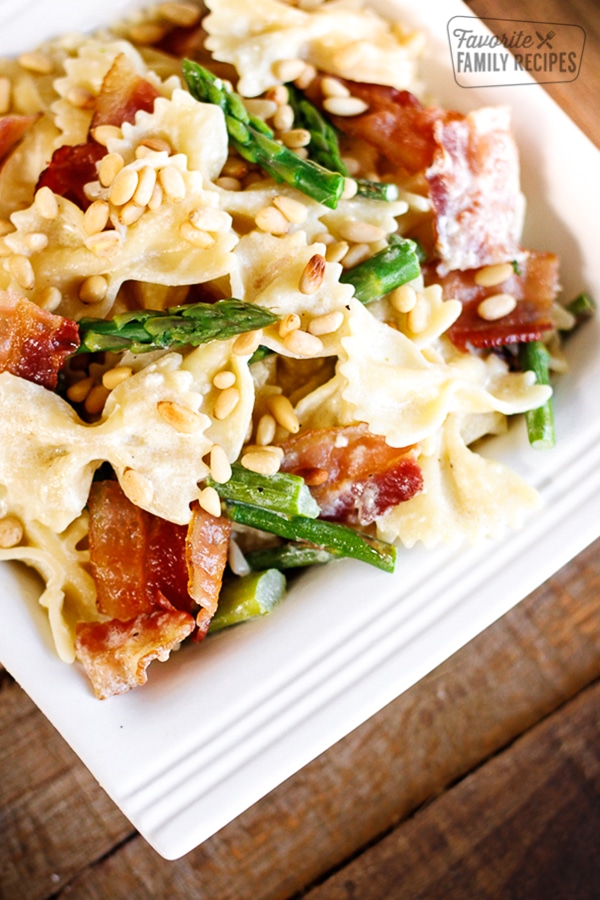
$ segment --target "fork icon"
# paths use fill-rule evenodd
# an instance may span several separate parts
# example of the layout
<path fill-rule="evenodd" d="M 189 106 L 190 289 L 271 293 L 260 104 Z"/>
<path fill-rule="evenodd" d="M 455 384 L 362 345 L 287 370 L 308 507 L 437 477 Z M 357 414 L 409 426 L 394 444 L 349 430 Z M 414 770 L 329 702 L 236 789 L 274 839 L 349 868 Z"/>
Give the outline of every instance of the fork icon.
<path fill-rule="evenodd" d="M 552 49 L 552 45 L 549 41 L 556 35 L 555 31 L 550 30 L 547 34 L 545 38 L 540 32 L 536 30 L 536 34 L 540 42 L 537 46 L 537 50 L 538 49 L 545 45 L 550 49 Z"/>

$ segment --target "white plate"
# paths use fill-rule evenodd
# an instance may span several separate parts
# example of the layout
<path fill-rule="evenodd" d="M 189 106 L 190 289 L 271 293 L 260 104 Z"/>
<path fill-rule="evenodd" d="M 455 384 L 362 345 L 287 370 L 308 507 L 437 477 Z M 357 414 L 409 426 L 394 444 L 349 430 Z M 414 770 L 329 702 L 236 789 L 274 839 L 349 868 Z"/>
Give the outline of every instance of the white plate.
<path fill-rule="evenodd" d="M 559 448 L 546 454 L 529 450 L 522 426 L 492 444 L 492 451 L 539 487 L 546 505 L 521 531 L 475 549 L 401 552 L 397 574 L 392 577 L 348 560 L 307 574 L 294 586 L 287 601 L 268 618 L 214 636 L 199 648 L 185 648 L 164 666 L 153 664 L 146 687 L 102 703 L 94 699 L 80 671 L 60 663 L 51 648 L 45 616 L 36 604 L 40 586 L 27 572 L 8 565 L 0 569 L 1 622 L 0 659 L 44 712 L 147 841 L 165 858 L 175 858 L 189 851 L 402 692 L 513 606 L 600 534 L 600 382 L 599 325 L 589 323 L 569 342 L 570 374 L 562 377 L 555 393 Z M 461 3 L 433 0 L 427 3 L 397 2 L 405 20 L 424 26 L 431 39 L 430 60 L 425 69 L 432 93 L 457 109 L 509 102 L 522 154 L 523 183 L 529 202 L 525 246 L 558 252 L 562 261 L 562 280 L 568 297 L 586 288 L 600 298 L 600 255 L 597 251 L 599 153 L 537 85 L 464 90 L 453 81 L 446 30 L 450 16 L 471 14 Z M 0 14 L 1 49 L 25 49 L 33 38 L 50 31 L 43 2 L 4 2 Z M 120 0 L 81 3 L 61 0 L 59 21 L 63 30 L 85 27 L 133 4 Z"/>

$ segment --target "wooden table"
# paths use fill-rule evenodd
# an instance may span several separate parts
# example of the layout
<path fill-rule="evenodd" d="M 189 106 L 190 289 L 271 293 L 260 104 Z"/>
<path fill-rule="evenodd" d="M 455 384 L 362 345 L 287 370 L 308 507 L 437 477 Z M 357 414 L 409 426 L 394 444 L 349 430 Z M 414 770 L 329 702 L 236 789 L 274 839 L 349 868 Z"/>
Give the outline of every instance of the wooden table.
<path fill-rule="evenodd" d="M 600 895 L 600 540 L 439 668 L 200 847 L 177 862 L 165 862 L 138 835 L 51 726 L 5 671 L 0 670 L 0 897 L 12 900 L 43 898 L 206 898 L 210 900 L 271 900 L 301 896 L 316 900 L 382 900 L 386 898 L 507 898 L 585 900 Z M 471 7 L 478 15 L 582 24 L 588 34 L 579 80 L 550 86 L 549 91 L 599 146 L 600 17 L 592 0 L 472 0 Z M 597 184 L 599 172 L 586 175 Z"/>

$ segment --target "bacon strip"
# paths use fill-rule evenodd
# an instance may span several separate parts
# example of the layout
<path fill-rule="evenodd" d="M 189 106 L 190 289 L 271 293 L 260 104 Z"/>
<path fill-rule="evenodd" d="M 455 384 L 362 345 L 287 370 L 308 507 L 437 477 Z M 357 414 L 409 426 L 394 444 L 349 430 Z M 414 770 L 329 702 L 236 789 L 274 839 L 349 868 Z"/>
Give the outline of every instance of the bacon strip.
<path fill-rule="evenodd" d="M 444 300 L 457 299 L 463 303 L 463 312 L 448 331 L 449 337 L 459 349 L 466 351 L 469 345 L 479 348 L 488 348 L 541 339 L 544 332 L 553 327 L 551 319 L 552 306 L 559 288 L 558 277 L 558 259 L 554 254 L 531 251 L 519 265 L 519 274 L 515 273 L 500 285 L 493 287 L 479 287 L 474 280 L 477 270 L 453 271 L 441 278 L 436 274 L 434 266 L 425 267 L 424 273 L 426 284 L 437 283 L 442 284 Z M 478 305 L 484 299 L 497 293 L 508 293 L 518 301 L 514 311 L 496 321 L 487 321 L 478 314 Z"/>
<path fill-rule="evenodd" d="M 36 189 L 46 186 L 50 188 L 54 193 L 69 200 L 85 211 L 92 201 L 84 193 L 84 185 L 97 179 L 96 163 L 106 154 L 106 148 L 95 141 L 91 140 L 84 144 L 62 146 L 55 151 L 47 168 L 41 173 Z"/>
<path fill-rule="evenodd" d="M 23 135 L 39 118 L 41 114 L 34 115 L 8 115 L 0 117 L 0 160 L 4 158 Z"/>
<path fill-rule="evenodd" d="M 59 370 L 63 367 L 66 358 L 78 348 L 80 342 L 77 324 L 73 321 L 47 311 L 13 293 L 1 291 L 0 296 L 0 371 L 5 371 L 52 390 L 57 386 Z"/>
<path fill-rule="evenodd" d="M 197 640 L 205 635 L 217 608 L 223 573 L 227 560 L 229 541 L 231 530 L 231 522 L 222 517 L 215 517 L 203 510 L 195 503 L 192 508 L 193 512 L 187 535 L 185 551 L 189 575 L 188 589 L 190 595 L 201 608 L 196 618 L 198 629 Z"/>
<path fill-rule="evenodd" d="M 362 425 L 308 430 L 287 439 L 282 445 L 284 455 L 281 470 L 305 477 L 313 495 L 320 506 L 323 518 L 354 524 L 367 525 L 394 506 L 409 499 L 423 489 L 422 471 L 417 463 L 414 448 L 391 448 L 382 437 L 369 433 L 366 426 Z"/>

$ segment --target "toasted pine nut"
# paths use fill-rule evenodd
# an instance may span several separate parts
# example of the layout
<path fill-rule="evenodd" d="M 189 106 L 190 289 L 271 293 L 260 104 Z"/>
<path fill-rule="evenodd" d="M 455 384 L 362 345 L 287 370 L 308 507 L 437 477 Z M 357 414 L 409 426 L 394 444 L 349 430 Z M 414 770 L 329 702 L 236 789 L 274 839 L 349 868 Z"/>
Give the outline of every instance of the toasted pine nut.
<path fill-rule="evenodd" d="M 87 277 L 82 283 L 79 289 L 79 298 L 83 303 L 90 304 L 98 303 L 105 299 L 108 288 L 108 282 L 104 276 L 99 274 Z"/>
<path fill-rule="evenodd" d="M 266 121 L 274 115 L 277 110 L 277 105 L 271 100 L 264 98 L 244 98 L 244 105 L 250 114 Z"/>
<path fill-rule="evenodd" d="M 276 455 L 262 449 L 254 451 L 248 451 L 243 454 L 241 458 L 241 463 L 243 467 L 258 474 L 271 475 L 275 474 L 279 469 L 280 465 L 280 461 Z"/>
<path fill-rule="evenodd" d="M 350 90 L 340 81 L 336 78 L 329 76 L 325 76 L 321 82 L 321 87 L 324 97 L 347 97 L 351 96 Z"/>
<path fill-rule="evenodd" d="M 477 308 L 478 315 L 482 318 L 488 321 L 492 321 L 502 318 L 512 312 L 517 307 L 517 302 L 514 296 L 510 294 L 499 293 L 490 296 L 480 302 Z"/>
<path fill-rule="evenodd" d="M 89 376 L 71 385 L 67 390 L 67 398 L 74 403 L 80 403 L 84 401 L 93 386 L 93 378 Z"/>
<path fill-rule="evenodd" d="M 165 152 L 168 154 L 172 154 L 172 148 L 169 142 L 163 138 L 155 137 L 148 137 L 143 139 L 137 149 L 143 147 L 155 153 L 161 153 Z"/>
<path fill-rule="evenodd" d="M 220 390 L 222 390 L 234 386 L 236 382 L 236 377 L 235 373 L 229 370 L 221 370 L 215 374 L 212 380 L 213 386 Z"/>
<path fill-rule="evenodd" d="M 215 517 L 219 517 L 221 514 L 221 501 L 218 493 L 214 487 L 211 486 L 207 486 L 201 490 L 198 498 L 199 504 L 204 511 Z"/>
<path fill-rule="evenodd" d="M 248 355 L 252 355 L 257 349 L 262 339 L 263 334 L 262 329 L 259 329 L 254 331 L 246 332 L 237 336 L 232 346 L 232 350 L 234 354 L 243 356 Z"/>
<path fill-rule="evenodd" d="M 120 170 L 111 183 L 109 198 L 111 203 L 116 206 L 122 206 L 133 198 L 138 186 L 139 180 L 138 172 L 134 169 L 127 167 Z"/>
<path fill-rule="evenodd" d="M 310 322 L 307 329 L 310 334 L 317 336 L 329 334 L 336 332 L 340 327 L 344 319 L 343 313 L 338 310 L 313 318 Z"/>
<path fill-rule="evenodd" d="M 189 28 L 196 24 L 200 18 L 200 9 L 195 5 L 182 2 L 164 2 L 158 6 L 157 11 L 162 17 L 174 25 L 185 28 Z"/>
<path fill-rule="evenodd" d="M 210 469 L 212 478 L 218 483 L 226 483 L 231 477 L 232 471 L 230 462 L 224 449 L 218 444 L 214 444 L 211 449 L 210 454 Z"/>
<path fill-rule="evenodd" d="M 299 315 L 295 313 L 289 313 L 280 320 L 278 327 L 278 331 L 281 338 L 284 338 L 287 334 L 301 327 L 301 320 Z"/>
<path fill-rule="evenodd" d="M 97 180 L 92 182 L 88 182 L 84 184 L 83 189 L 85 196 L 91 201 L 101 198 L 104 191 L 99 181 Z"/>
<path fill-rule="evenodd" d="M 51 58 L 46 54 L 39 52 L 24 52 L 18 58 L 18 62 L 21 67 L 35 74 L 49 74 L 54 70 L 54 65 Z"/>
<path fill-rule="evenodd" d="M 122 132 L 120 128 L 112 125 L 100 125 L 92 129 L 91 135 L 96 142 L 104 146 L 107 146 L 108 142 L 113 139 L 122 139 Z"/>
<path fill-rule="evenodd" d="M 154 493 L 154 489 L 152 483 L 143 475 L 139 472 L 131 468 L 127 467 L 123 472 L 120 479 L 119 479 L 124 492 L 135 505 L 142 507 L 149 505 L 153 499 Z"/>
<path fill-rule="evenodd" d="M 327 262 L 340 262 L 345 256 L 349 249 L 349 244 L 345 241 L 337 241 L 327 246 L 326 257 Z"/>
<path fill-rule="evenodd" d="M 50 312 L 52 312 L 58 308 L 62 300 L 62 295 L 59 289 L 54 286 L 48 286 L 38 295 L 38 302 L 40 306 Z"/>
<path fill-rule="evenodd" d="M 134 202 L 140 206 L 144 207 L 148 204 L 152 196 L 156 183 L 156 170 L 150 166 L 144 166 L 139 172 L 138 184 L 133 197 Z"/>
<path fill-rule="evenodd" d="M 13 277 L 22 288 L 26 290 L 32 290 L 35 284 L 35 273 L 28 257 L 20 254 L 15 254 L 9 258 L 8 264 L 10 272 Z"/>
<path fill-rule="evenodd" d="M 328 246 L 335 243 L 335 237 L 331 233 L 327 232 L 321 232 L 313 236 L 311 243 L 322 243 Z"/>
<path fill-rule="evenodd" d="M 231 387 L 224 390 L 219 394 L 214 403 L 213 412 L 214 417 L 219 420 L 224 420 L 234 411 L 238 404 L 240 399 L 240 395 L 239 390 L 235 387 Z"/>
<path fill-rule="evenodd" d="M 15 516 L 9 515 L 0 519 L 0 548 L 5 549 L 16 546 L 21 542 L 24 533 L 22 524 Z"/>
<path fill-rule="evenodd" d="M 123 225 L 128 226 L 133 224 L 139 220 L 145 211 L 145 206 L 139 206 L 135 201 L 131 200 L 119 209 L 118 216 L 118 221 Z"/>
<path fill-rule="evenodd" d="M 275 436 L 276 426 L 276 422 L 273 416 L 268 413 L 263 414 L 259 420 L 256 431 L 256 445 L 263 446 L 270 444 Z"/>
<path fill-rule="evenodd" d="M 358 189 L 358 185 L 356 181 L 352 178 L 346 177 L 343 191 L 341 197 L 342 200 L 351 199 L 356 196 Z"/>
<path fill-rule="evenodd" d="M 8 77 L 2 76 L 0 79 L 0 115 L 5 115 L 10 109 L 11 102 L 12 84 Z"/>
<path fill-rule="evenodd" d="M 99 199 L 92 202 L 85 212 L 83 219 L 83 227 L 85 232 L 89 235 L 96 234 L 103 231 L 108 222 L 110 210 L 109 204 L 105 201 Z"/>
<path fill-rule="evenodd" d="M 229 229 L 231 220 L 229 214 L 222 209 L 211 207 L 204 207 L 192 211 L 190 214 L 190 220 L 194 226 L 198 229 L 213 233 L 222 232 Z"/>
<path fill-rule="evenodd" d="M 409 313 L 414 307 L 417 300 L 417 294 L 413 287 L 408 284 L 403 284 L 391 292 L 389 296 L 390 303 L 395 310 L 402 313 Z"/>
<path fill-rule="evenodd" d="M 84 407 L 87 413 L 91 415 L 97 415 L 103 410 L 107 397 L 108 399 L 109 392 L 104 386 L 103 384 L 97 384 L 92 387 L 86 397 L 84 403 Z"/>
<path fill-rule="evenodd" d="M 225 176 L 221 176 L 215 180 L 215 184 L 219 187 L 224 190 L 231 191 L 237 191 L 241 190 L 242 186 L 241 181 L 235 177 Z"/>
<path fill-rule="evenodd" d="M 284 59 L 276 61 L 272 66 L 272 69 L 275 79 L 284 83 L 294 81 L 298 78 L 303 75 L 307 64 L 302 59 L 297 59 Z"/>
<path fill-rule="evenodd" d="M 74 85 L 67 91 L 66 98 L 70 104 L 79 109 L 92 109 L 95 105 L 96 99 L 92 93 L 80 86 Z"/>
<path fill-rule="evenodd" d="M 172 165 L 163 167 L 159 172 L 158 178 L 165 194 L 167 198 L 173 202 L 181 201 L 186 196 L 186 188 L 183 176 L 179 169 Z"/>
<path fill-rule="evenodd" d="M 264 207 L 258 211 L 255 217 L 255 222 L 258 228 L 263 231 L 275 235 L 282 235 L 288 233 L 290 224 L 287 218 L 274 206 Z"/>
<path fill-rule="evenodd" d="M 120 153 L 107 153 L 98 164 L 98 180 L 103 187 L 109 187 L 113 182 L 125 164 L 125 161 Z"/>
<path fill-rule="evenodd" d="M 178 231 L 181 237 L 188 243 L 200 249 L 207 249 L 215 244 L 215 240 L 208 232 L 197 229 L 188 219 L 180 224 Z"/>
<path fill-rule="evenodd" d="M 267 406 L 275 420 L 279 425 L 291 433 L 297 433 L 300 428 L 298 418 L 289 399 L 284 394 L 272 394 L 267 401 Z"/>
<path fill-rule="evenodd" d="M 280 136 L 283 144 L 290 149 L 295 149 L 307 147 L 311 140 L 311 136 L 308 130 L 301 128 L 297 128 L 282 132 Z"/>
<path fill-rule="evenodd" d="M 163 191 L 160 184 L 156 183 L 153 190 L 151 197 L 148 202 L 147 206 L 149 210 L 154 210 L 159 209 L 163 201 Z"/>
<path fill-rule="evenodd" d="M 306 90 L 315 78 L 317 73 L 316 68 L 310 64 L 306 64 L 302 73 L 294 79 L 294 83 L 297 88 L 301 90 Z"/>
<path fill-rule="evenodd" d="M 197 432 L 201 425 L 201 419 L 195 411 L 177 402 L 164 400 L 157 403 L 157 410 L 160 416 L 172 427 L 177 431 L 181 433 L 190 434 Z"/>
<path fill-rule="evenodd" d="M 356 243 L 351 246 L 341 261 L 344 268 L 347 269 L 352 268 L 362 262 L 369 258 L 372 254 L 371 246 L 367 243 Z"/>
<path fill-rule="evenodd" d="M 385 238 L 386 232 L 380 227 L 364 221 L 349 218 L 343 221 L 339 227 L 339 231 L 340 237 L 344 240 L 355 243 L 372 243 Z"/>
<path fill-rule="evenodd" d="M 289 96 L 288 89 L 283 85 L 275 85 L 267 90 L 265 93 L 266 98 L 273 101 L 278 107 L 288 104 Z"/>
<path fill-rule="evenodd" d="M 28 248 L 33 252 L 39 252 L 47 247 L 49 242 L 48 236 L 42 232 L 31 232 L 25 236 L 25 242 Z"/>
<path fill-rule="evenodd" d="M 109 256 L 119 247 L 121 240 L 119 233 L 114 230 L 110 230 L 89 236 L 85 241 L 85 246 L 99 256 Z"/>
<path fill-rule="evenodd" d="M 244 178 L 248 173 L 249 165 L 245 160 L 234 157 L 229 157 L 224 164 L 221 171 L 221 175 L 225 177 L 230 177 L 238 179 Z"/>
<path fill-rule="evenodd" d="M 299 289 L 302 294 L 309 295 L 315 293 L 323 283 L 326 271 L 326 260 L 321 254 L 314 254 L 309 260 L 302 272 L 299 282 Z"/>
<path fill-rule="evenodd" d="M 121 383 L 131 377 L 133 371 L 130 366 L 117 366 L 105 372 L 102 377 L 102 384 L 107 390 L 111 391 Z"/>
<path fill-rule="evenodd" d="M 358 97 L 348 96 L 350 97 L 328 97 L 324 99 L 323 106 L 326 111 L 333 115 L 348 117 L 358 115 L 364 113 L 369 107 L 367 103 Z"/>
<path fill-rule="evenodd" d="M 149 46 L 158 43 L 165 35 L 165 28 L 156 22 L 143 22 L 130 27 L 128 34 L 129 40 L 134 43 Z"/>
<path fill-rule="evenodd" d="M 492 287 L 501 284 L 514 274 L 514 270 L 511 263 L 503 263 L 499 264 L 489 265 L 480 269 L 475 273 L 474 280 L 476 285 L 484 287 Z"/>
<path fill-rule="evenodd" d="M 426 328 L 428 323 L 429 313 L 428 306 L 423 296 L 418 294 L 415 305 L 407 315 L 407 324 L 410 331 L 414 334 L 421 334 Z"/>
<path fill-rule="evenodd" d="M 306 220 L 308 213 L 308 209 L 303 203 L 285 195 L 279 195 L 274 198 L 272 202 L 275 207 L 280 210 L 288 221 L 294 224 L 301 224 Z"/>
<path fill-rule="evenodd" d="M 278 132 L 287 132 L 293 127 L 294 121 L 294 112 L 292 107 L 287 102 L 280 106 L 279 106 L 274 115 L 272 121 L 273 128 Z"/>
<path fill-rule="evenodd" d="M 49 187 L 45 186 L 37 190 L 35 195 L 34 202 L 38 212 L 43 219 L 52 220 L 58 215 L 58 204 L 56 196 Z"/>

